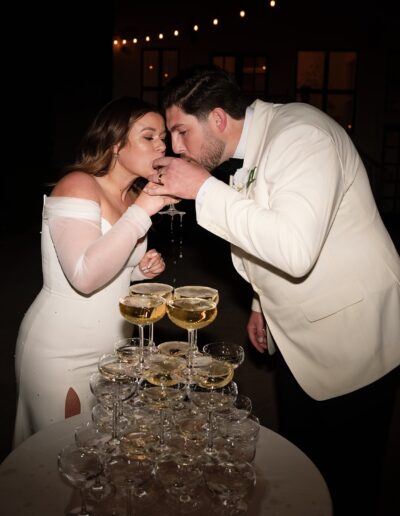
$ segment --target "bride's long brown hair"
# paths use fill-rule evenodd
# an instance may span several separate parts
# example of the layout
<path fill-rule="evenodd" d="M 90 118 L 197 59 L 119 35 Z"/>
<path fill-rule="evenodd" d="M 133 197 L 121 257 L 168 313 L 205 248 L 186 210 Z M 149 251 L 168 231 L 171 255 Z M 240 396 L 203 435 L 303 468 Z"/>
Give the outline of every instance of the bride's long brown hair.
<path fill-rule="evenodd" d="M 111 167 L 115 158 L 113 149 L 118 143 L 121 148 L 126 144 L 129 132 L 135 122 L 147 113 L 151 112 L 160 113 L 159 110 L 152 105 L 144 101 L 134 97 L 125 96 L 113 100 L 104 106 L 97 115 L 91 124 L 84 136 L 79 147 L 78 156 L 75 162 L 63 169 L 63 174 L 73 171 L 80 171 L 100 177 L 106 175 Z"/>

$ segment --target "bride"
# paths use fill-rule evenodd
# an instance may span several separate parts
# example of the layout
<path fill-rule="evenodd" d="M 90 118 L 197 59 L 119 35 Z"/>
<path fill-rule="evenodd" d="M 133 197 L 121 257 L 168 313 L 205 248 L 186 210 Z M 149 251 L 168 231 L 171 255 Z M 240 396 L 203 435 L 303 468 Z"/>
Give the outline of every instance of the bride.
<path fill-rule="evenodd" d="M 118 306 L 118 299 L 127 293 L 131 281 L 154 278 L 166 268 L 160 253 L 154 250 L 146 251 L 146 234 L 151 224 L 151 216 L 173 201 L 170 197 L 152 197 L 139 190 L 134 184 L 139 177 L 146 178 L 154 172 L 151 162 L 165 154 L 165 126 L 163 118 L 154 107 L 136 98 L 122 97 L 109 103 L 100 111 L 83 139 L 79 158 L 55 186 L 49 197 L 44 196 L 41 244 L 42 254 L 43 287 L 25 315 L 20 326 L 16 348 L 16 372 L 18 391 L 18 400 L 14 439 L 14 447 L 35 432 L 52 423 L 90 409 L 92 401 L 89 384 L 89 375 L 96 370 L 99 355 L 113 351 L 114 342 L 131 334 L 131 326 L 121 317 Z"/>

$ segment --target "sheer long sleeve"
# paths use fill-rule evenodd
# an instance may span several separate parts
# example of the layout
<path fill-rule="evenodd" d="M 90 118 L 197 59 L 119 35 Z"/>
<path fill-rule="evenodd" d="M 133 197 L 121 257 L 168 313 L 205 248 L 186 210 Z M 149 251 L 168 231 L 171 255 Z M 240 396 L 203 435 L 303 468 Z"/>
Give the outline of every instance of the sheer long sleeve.
<path fill-rule="evenodd" d="M 113 279 L 126 265 L 139 239 L 145 235 L 151 224 L 151 220 L 144 210 L 134 205 L 128 208 L 121 218 L 104 234 L 102 233 L 100 207 L 96 202 L 83 199 L 64 197 L 50 197 L 45 200 L 43 217 L 48 223 L 50 234 L 62 269 L 67 279 L 75 289 L 84 294 L 90 294 L 101 288 Z"/>

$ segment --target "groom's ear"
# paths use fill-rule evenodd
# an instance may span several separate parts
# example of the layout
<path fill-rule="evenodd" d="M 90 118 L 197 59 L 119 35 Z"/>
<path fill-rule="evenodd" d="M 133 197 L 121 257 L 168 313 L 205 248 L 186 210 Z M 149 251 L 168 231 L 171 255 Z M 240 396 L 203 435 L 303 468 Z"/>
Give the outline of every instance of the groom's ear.
<path fill-rule="evenodd" d="M 209 119 L 213 126 L 217 131 L 222 133 L 225 129 L 226 128 L 228 119 L 227 118 L 227 113 L 221 108 L 216 107 L 218 108 L 215 108 L 210 112 Z"/>

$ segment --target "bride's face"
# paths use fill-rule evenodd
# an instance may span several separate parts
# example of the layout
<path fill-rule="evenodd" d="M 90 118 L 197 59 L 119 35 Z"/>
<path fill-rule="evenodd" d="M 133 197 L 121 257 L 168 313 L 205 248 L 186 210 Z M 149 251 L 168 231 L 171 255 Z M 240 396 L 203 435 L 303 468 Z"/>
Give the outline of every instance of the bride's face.
<path fill-rule="evenodd" d="M 155 172 L 152 166 L 154 160 L 165 155 L 166 146 L 165 142 L 166 136 L 166 130 L 163 117 L 159 113 L 149 112 L 135 122 L 129 132 L 127 142 L 123 147 L 118 149 L 118 161 L 119 165 L 133 174 L 139 176 L 146 178 Z"/>

